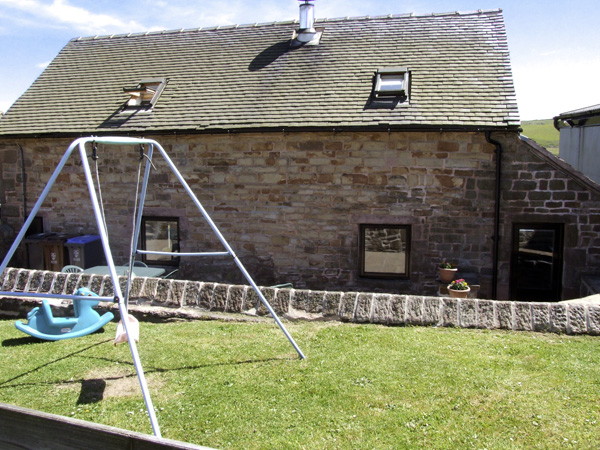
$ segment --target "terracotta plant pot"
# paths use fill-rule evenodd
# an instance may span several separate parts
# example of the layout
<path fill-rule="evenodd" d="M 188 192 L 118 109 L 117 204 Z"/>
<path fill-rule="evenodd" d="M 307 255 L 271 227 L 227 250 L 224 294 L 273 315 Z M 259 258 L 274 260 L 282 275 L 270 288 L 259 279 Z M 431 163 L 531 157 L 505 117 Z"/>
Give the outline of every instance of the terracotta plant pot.
<path fill-rule="evenodd" d="M 455 275 L 456 275 L 457 269 L 457 268 L 446 269 L 444 268 L 439 268 L 439 274 L 440 280 L 444 283 L 449 283 L 453 280 Z"/>
<path fill-rule="evenodd" d="M 465 290 L 458 290 L 450 289 L 450 286 L 448 286 L 448 290 L 450 297 L 459 298 L 467 298 L 469 292 L 472 289 L 468 288 Z"/>

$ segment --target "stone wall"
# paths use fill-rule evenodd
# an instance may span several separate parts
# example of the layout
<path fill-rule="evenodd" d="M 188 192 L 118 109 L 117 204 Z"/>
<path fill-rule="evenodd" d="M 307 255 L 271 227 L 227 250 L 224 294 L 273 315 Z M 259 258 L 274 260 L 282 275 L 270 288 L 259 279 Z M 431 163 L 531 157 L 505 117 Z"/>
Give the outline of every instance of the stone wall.
<path fill-rule="evenodd" d="M 504 146 L 503 163 L 501 218 L 500 273 L 501 298 L 508 296 L 507 286 L 509 282 L 512 223 L 557 223 L 564 225 L 564 236 L 563 299 L 575 298 L 580 295 L 583 275 L 600 273 L 600 186 L 582 174 L 576 171 L 563 161 L 551 155 L 532 141 L 516 139 L 515 141 Z"/>
<path fill-rule="evenodd" d="M 156 136 L 238 256 L 259 285 L 290 283 L 302 289 L 433 295 L 437 294 L 436 267 L 441 260 L 455 261 L 463 271 L 476 274 L 480 297 L 491 297 L 494 222 L 495 146 L 487 142 L 483 132 L 285 132 L 182 136 Z M 577 295 L 581 273 L 600 273 L 600 195 L 595 187 L 573 178 L 569 171 L 550 163 L 513 133 L 492 133 L 504 145 L 498 299 L 509 299 L 511 225 L 514 220 L 559 221 L 566 225 L 564 287 L 563 299 Z M 0 139 L 2 219 L 18 231 L 23 219 L 23 207 L 31 208 L 72 139 Z M 99 146 L 99 171 L 113 255 L 117 264 L 125 263 L 128 256 L 139 151 L 130 147 Z M 180 217 L 181 252 L 223 251 L 219 243 L 160 158 L 155 158 L 156 170 L 151 177 L 145 212 L 149 215 Z M 359 277 L 359 228 L 361 224 L 398 224 L 411 226 L 410 278 L 406 279 L 376 279 Z M 82 234 L 97 233 L 78 155 L 65 168 L 41 211 L 46 231 Z M 187 279 L 232 284 L 245 282 L 231 259 L 210 258 L 196 259 L 182 258 L 180 276 Z M 28 207 L 24 206 L 22 170 L 19 147 L 23 149 Z M 11 264 L 25 266 L 22 259 Z"/>
<path fill-rule="evenodd" d="M 261 291 L 277 314 L 287 319 L 330 320 L 398 326 L 408 325 L 435 326 L 549 332 L 572 334 L 600 334 L 600 305 L 581 303 L 533 303 L 440 297 L 371 293 L 319 291 L 262 287 Z M 137 305 L 144 305 L 143 311 L 148 315 L 195 317 L 194 311 L 241 313 L 253 315 L 267 315 L 268 311 L 260 302 L 254 290 L 249 286 L 147 278 L 135 278 L 130 299 L 132 312 L 136 314 Z M 71 294 L 79 287 L 87 287 L 102 296 L 112 296 L 114 291 L 110 277 L 79 274 L 70 274 L 9 268 L 5 271 L 1 286 L 3 291 L 17 291 L 62 294 Z M 24 317 L 33 304 L 19 299 L 5 297 L 0 299 L 0 316 Z M 126 280 L 123 276 L 120 281 L 124 285 Z"/>

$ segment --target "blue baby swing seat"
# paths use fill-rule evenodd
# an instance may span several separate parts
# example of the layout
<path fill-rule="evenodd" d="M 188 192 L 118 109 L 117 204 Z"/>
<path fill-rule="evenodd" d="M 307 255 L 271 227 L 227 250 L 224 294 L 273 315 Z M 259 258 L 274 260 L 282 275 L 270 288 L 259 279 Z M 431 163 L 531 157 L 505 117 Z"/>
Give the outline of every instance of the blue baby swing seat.
<path fill-rule="evenodd" d="M 60 340 L 79 337 L 89 334 L 101 328 L 114 318 L 113 313 L 107 312 L 101 316 L 92 308 L 98 305 L 99 301 L 75 299 L 73 301 L 74 317 L 54 317 L 48 300 L 42 299 L 42 307 L 37 307 L 31 310 L 27 315 L 28 323 L 26 324 L 20 321 L 15 321 L 15 327 L 25 333 L 37 338 L 45 340 Z M 99 296 L 86 288 L 79 288 L 74 295 L 83 296 Z"/>

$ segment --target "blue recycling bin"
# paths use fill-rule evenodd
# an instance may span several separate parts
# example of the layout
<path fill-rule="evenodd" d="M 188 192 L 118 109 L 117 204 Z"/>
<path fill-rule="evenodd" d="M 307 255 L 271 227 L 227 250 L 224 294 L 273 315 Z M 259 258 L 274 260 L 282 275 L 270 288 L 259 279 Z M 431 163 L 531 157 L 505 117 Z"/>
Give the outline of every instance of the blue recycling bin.
<path fill-rule="evenodd" d="M 100 236 L 98 235 L 84 235 L 72 238 L 66 241 L 65 246 L 68 248 L 70 264 L 78 266 L 84 269 L 100 265 L 106 265 L 105 257 Z"/>

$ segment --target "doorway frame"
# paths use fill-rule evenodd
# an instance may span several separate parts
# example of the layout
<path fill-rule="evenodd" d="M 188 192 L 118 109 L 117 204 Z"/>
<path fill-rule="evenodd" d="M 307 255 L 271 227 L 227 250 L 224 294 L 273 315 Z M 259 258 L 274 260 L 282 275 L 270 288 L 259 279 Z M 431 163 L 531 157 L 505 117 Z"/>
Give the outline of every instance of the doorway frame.
<path fill-rule="evenodd" d="M 562 284 L 564 257 L 564 223 L 552 222 L 530 222 L 512 222 L 512 236 L 510 266 L 510 273 L 509 292 L 511 300 L 526 301 L 557 302 L 562 300 Z M 552 258 L 552 281 L 551 288 L 547 290 L 542 289 L 536 290 L 530 290 L 531 294 L 524 294 L 532 297 L 526 298 L 519 298 L 528 290 L 520 290 L 517 286 L 517 277 L 520 272 L 518 265 L 519 233 L 521 229 L 531 229 L 543 231 L 554 231 L 554 236 Z M 548 295 L 543 293 L 548 291 Z"/>

